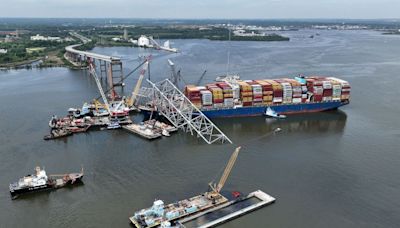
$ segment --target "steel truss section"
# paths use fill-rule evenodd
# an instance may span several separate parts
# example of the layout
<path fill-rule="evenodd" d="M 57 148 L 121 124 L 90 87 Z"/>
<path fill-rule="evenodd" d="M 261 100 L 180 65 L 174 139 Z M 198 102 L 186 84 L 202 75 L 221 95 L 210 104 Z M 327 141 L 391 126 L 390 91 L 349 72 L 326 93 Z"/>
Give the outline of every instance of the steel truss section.
<path fill-rule="evenodd" d="M 153 93 L 151 97 L 153 104 L 157 111 L 168 119 L 175 127 L 180 128 L 187 132 L 189 132 L 193 135 L 196 134 L 209 144 L 217 142 L 225 143 L 226 142 L 232 143 L 232 141 L 210 120 L 169 80 L 167 79 L 156 83 L 147 80 L 152 87 Z"/>

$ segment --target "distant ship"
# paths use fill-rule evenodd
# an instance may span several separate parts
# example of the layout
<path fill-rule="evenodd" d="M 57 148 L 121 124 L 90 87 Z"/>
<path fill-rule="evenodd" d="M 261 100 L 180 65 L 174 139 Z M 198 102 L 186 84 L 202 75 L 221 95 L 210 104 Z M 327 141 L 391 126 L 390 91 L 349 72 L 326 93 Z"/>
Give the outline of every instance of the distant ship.
<path fill-rule="evenodd" d="M 45 170 L 39 167 L 35 167 L 35 174 L 28 175 L 21 178 L 17 182 L 11 183 L 9 187 L 10 189 L 10 193 L 13 199 L 22 194 L 27 193 L 48 190 L 62 187 L 66 185 L 72 185 L 82 180 L 83 176 L 83 170 L 79 173 L 74 173 L 58 175 L 51 175 L 48 177 Z"/>

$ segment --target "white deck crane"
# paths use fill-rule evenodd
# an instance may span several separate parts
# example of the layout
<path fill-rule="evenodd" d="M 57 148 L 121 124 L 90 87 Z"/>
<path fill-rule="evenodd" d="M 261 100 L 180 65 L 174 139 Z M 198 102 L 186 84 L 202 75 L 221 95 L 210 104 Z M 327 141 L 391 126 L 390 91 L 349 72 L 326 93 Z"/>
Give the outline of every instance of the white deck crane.
<path fill-rule="evenodd" d="M 143 79 L 148 68 L 149 63 L 149 59 L 148 58 L 142 69 L 138 80 L 130 98 L 129 97 L 127 104 L 128 102 L 128 107 L 132 107 L 134 104 L 138 95 Z"/>
<path fill-rule="evenodd" d="M 241 147 L 237 147 L 231 156 L 223 173 L 220 180 L 217 184 L 211 182 L 209 185 L 212 190 L 211 194 L 214 194 L 218 195 L 225 184 L 228 177 L 234 165 L 240 151 Z"/>

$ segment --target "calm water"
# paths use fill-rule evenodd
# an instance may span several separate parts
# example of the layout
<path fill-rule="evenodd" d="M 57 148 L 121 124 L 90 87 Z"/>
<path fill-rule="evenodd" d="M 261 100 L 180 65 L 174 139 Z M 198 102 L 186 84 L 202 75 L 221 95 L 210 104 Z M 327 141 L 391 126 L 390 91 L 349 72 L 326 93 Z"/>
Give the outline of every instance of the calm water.
<path fill-rule="evenodd" d="M 400 36 L 383 36 L 376 32 L 364 31 L 324 31 L 313 39 L 307 38 L 316 31 L 301 31 L 286 34 L 293 38 L 290 42 L 231 42 L 231 72 L 239 73 L 244 79 L 265 78 L 302 74 L 334 75 L 347 80 L 352 84 L 352 100 L 350 105 L 333 112 L 290 116 L 284 120 L 267 120 L 263 117 L 214 120 L 216 124 L 237 144 L 244 146 L 224 190 L 228 193 L 235 190 L 248 192 L 260 189 L 277 198 L 277 203 L 223 225 L 229 227 L 400 227 L 400 143 L 399 98 L 400 78 Z M 0 200 L 0 227 L 129 227 L 128 217 L 139 209 L 150 206 L 155 198 L 170 202 L 188 197 L 207 190 L 207 183 L 219 176 L 235 145 L 207 145 L 195 137 L 180 132 L 171 137 L 149 142 L 123 131 L 94 131 L 84 134 L 79 134 L 63 140 L 43 141 L 41 137 L 48 132 L 48 119 L 53 114 L 63 115 L 69 107 L 77 106 L 98 96 L 95 82 L 83 72 L 60 68 L 39 70 L 24 70 L 0 72 Z M 194 84 L 206 69 L 203 84 L 226 72 L 227 43 L 202 40 L 174 40 L 174 45 L 182 50 L 181 54 L 152 53 L 151 78 L 156 80 L 170 75 L 166 59 L 171 58 L 181 70 L 185 82 Z M 44 166 L 48 173 L 73 172 L 84 166 L 86 175 L 82 186 L 27 196 L 11 201 L 7 184 L 32 171 L 36 165 Z M 122 47 L 118 48 L 95 48 L 97 52 L 123 56 L 126 73 L 139 64 L 138 57 L 144 51 Z M 127 80 L 126 92 L 131 91 L 138 72 Z M 278 126 L 283 131 L 275 135 L 270 132 Z M 142 116 L 138 115 L 133 118 L 140 121 Z"/>

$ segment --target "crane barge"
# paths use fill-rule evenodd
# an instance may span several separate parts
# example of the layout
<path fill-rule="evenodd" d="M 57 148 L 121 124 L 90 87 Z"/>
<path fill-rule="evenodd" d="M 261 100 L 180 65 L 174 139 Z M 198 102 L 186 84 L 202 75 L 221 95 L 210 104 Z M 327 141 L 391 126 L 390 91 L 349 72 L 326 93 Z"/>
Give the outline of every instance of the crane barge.
<path fill-rule="evenodd" d="M 252 192 L 246 197 L 230 201 L 228 198 L 221 194 L 221 191 L 227 180 L 238 156 L 241 147 L 237 147 L 231 156 L 218 183 L 213 182 L 209 183 L 209 190 L 199 195 L 173 203 L 167 205 L 166 206 L 162 200 L 155 200 L 151 207 L 136 212 L 133 216 L 129 217 L 134 226 L 138 228 L 165 227 L 186 227 L 181 223 L 184 223 L 198 218 L 205 215 L 227 207 L 243 200 L 246 200 L 251 197 L 256 197 L 260 202 L 251 206 L 218 219 L 209 223 L 214 225 L 222 223 L 247 212 L 268 204 L 274 202 L 274 198 L 261 191 Z M 206 223 L 203 227 L 209 227 Z"/>

